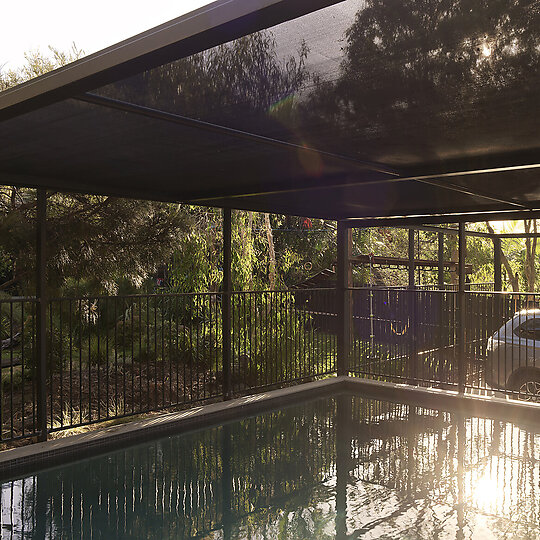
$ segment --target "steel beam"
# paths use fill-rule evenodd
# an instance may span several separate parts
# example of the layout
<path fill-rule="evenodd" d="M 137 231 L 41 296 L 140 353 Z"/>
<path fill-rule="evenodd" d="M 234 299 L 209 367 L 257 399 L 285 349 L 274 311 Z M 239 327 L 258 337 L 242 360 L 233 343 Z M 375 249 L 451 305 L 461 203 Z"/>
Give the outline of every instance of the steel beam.
<path fill-rule="evenodd" d="M 265 136 L 180 115 L 140 105 L 90 93 L 86 93 L 73 99 L 100 106 L 167 122 L 251 142 L 307 154 L 312 154 L 332 159 L 367 170 L 397 177 L 399 172 L 386 166 L 373 162 L 361 160 L 344 155 L 334 153 Z M 247 197 L 253 194 L 241 194 L 240 196 Z"/>
<path fill-rule="evenodd" d="M 532 210 L 525 210 L 519 211 L 511 210 L 462 213 L 431 214 L 413 215 L 409 216 L 379 217 L 370 217 L 362 218 L 352 217 L 342 219 L 351 227 L 396 227 L 458 223 L 489 221 L 514 220 L 535 219 L 540 218 L 540 208 Z"/>
<path fill-rule="evenodd" d="M 445 189 L 470 196 L 483 198 L 492 202 L 507 204 L 507 205 L 526 210 L 530 209 L 531 205 L 528 203 L 524 203 L 511 199 L 499 197 L 493 194 L 481 190 L 473 189 L 442 179 L 442 181 L 439 176 L 437 179 L 429 179 L 411 178 L 411 181 L 414 181 L 439 188 Z"/>
<path fill-rule="evenodd" d="M 443 233 L 457 236 L 459 234 L 459 230 L 456 228 L 442 227 L 438 226 L 420 225 L 416 225 L 414 226 L 404 226 L 399 228 L 407 229 L 412 228 L 413 229 L 426 232 Z M 491 238 L 495 235 L 487 232 L 478 231 L 467 231 L 464 233 L 468 236 L 479 237 Z"/>
<path fill-rule="evenodd" d="M 499 238 L 508 238 L 512 239 L 527 238 L 540 238 L 540 233 L 501 233 L 496 235 Z M 527 218 L 521 218 L 524 219 L 529 219 Z"/>

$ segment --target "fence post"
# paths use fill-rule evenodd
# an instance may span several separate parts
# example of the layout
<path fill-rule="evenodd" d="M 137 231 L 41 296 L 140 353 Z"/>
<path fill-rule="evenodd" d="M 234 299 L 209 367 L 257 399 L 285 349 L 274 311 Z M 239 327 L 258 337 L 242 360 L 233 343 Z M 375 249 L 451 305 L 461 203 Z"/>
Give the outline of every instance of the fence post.
<path fill-rule="evenodd" d="M 409 381 L 412 385 L 417 383 L 418 373 L 417 329 L 417 294 L 415 282 L 415 270 L 414 229 L 409 229 L 408 232 L 408 294 L 410 299 L 409 308 L 409 341 L 410 347 L 409 370 Z"/>
<path fill-rule="evenodd" d="M 47 421 L 47 337 L 46 329 L 47 300 L 47 264 L 46 241 L 47 194 L 45 189 L 41 188 L 37 190 L 36 235 L 36 296 L 37 302 L 36 325 L 37 367 L 37 404 L 39 435 L 39 441 L 46 441 L 48 436 Z"/>
<path fill-rule="evenodd" d="M 231 209 L 223 209 L 223 271 L 222 294 L 222 343 L 223 353 L 222 357 L 223 389 L 223 397 L 226 401 L 231 398 L 231 352 L 232 314 L 231 296 L 232 288 L 232 220 Z"/>
<path fill-rule="evenodd" d="M 352 278 L 350 270 L 350 259 L 352 244 L 352 229 L 344 222 L 338 220 L 337 237 L 337 264 L 336 275 L 337 281 L 336 285 L 338 326 L 337 331 L 338 336 L 337 343 L 338 347 L 337 354 L 337 372 L 338 376 L 347 376 L 349 372 L 350 346 L 351 338 L 351 309 L 350 288 L 352 285 Z"/>
<path fill-rule="evenodd" d="M 465 362 L 466 348 L 466 344 L 465 340 L 466 336 L 466 297 L 465 290 L 466 286 L 465 279 L 466 238 L 465 229 L 465 223 L 459 223 L 458 238 L 458 277 L 459 281 L 458 294 L 458 312 L 459 316 L 458 323 L 458 386 L 459 392 L 463 393 L 465 386 L 465 379 L 466 375 L 465 370 L 466 366 Z"/>

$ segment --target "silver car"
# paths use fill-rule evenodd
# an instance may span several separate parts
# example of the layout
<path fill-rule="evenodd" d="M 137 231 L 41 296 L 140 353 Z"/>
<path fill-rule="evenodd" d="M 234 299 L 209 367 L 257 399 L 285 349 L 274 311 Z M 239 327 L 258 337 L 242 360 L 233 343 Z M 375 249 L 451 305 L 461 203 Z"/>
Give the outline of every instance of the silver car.
<path fill-rule="evenodd" d="M 517 392 L 519 398 L 529 401 L 540 401 L 540 309 L 530 309 L 519 312 L 488 339 L 487 348 L 486 381 L 492 388 L 511 390 Z"/>

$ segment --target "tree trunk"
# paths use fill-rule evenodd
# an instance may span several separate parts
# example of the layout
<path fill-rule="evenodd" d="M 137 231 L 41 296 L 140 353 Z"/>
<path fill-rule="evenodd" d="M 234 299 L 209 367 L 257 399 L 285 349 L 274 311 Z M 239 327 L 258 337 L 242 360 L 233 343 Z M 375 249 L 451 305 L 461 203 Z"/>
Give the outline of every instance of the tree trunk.
<path fill-rule="evenodd" d="M 536 273 L 535 268 L 535 264 L 537 241 L 537 237 L 527 238 L 525 240 L 526 249 L 524 269 L 527 285 L 527 292 L 534 292 L 535 290 Z M 524 220 L 524 229 L 527 234 L 532 232 L 537 233 L 537 224 L 536 220 Z"/>
<path fill-rule="evenodd" d="M 501 260 L 505 268 L 512 288 L 514 292 L 519 292 L 519 281 L 517 273 L 514 273 L 506 256 L 501 249 Z M 495 234 L 494 230 L 489 223 L 490 222 L 485 222 L 488 230 L 491 234 Z"/>
<path fill-rule="evenodd" d="M 269 284 L 270 290 L 274 290 L 276 282 L 276 260 L 274 244 L 269 214 L 265 212 L 264 216 L 264 220 L 268 245 L 269 266 L 268 270 L 269 274 Z"/>

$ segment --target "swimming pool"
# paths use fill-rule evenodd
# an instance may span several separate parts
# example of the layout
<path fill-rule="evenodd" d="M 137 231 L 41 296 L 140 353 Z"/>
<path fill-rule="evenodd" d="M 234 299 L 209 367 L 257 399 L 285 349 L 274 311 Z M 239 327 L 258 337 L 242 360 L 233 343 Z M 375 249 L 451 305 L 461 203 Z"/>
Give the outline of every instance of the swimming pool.
<path fill-rule="evenodd" d="M 533 429 L 507 422 L 345 394 L 308 402 L 196 432 L 153 440 L 102 456 L 76 462 L 5 482 L 1 487 L 1 538 L 225 538 L 483 538 L 540 538 L 540 435 Z"/>

